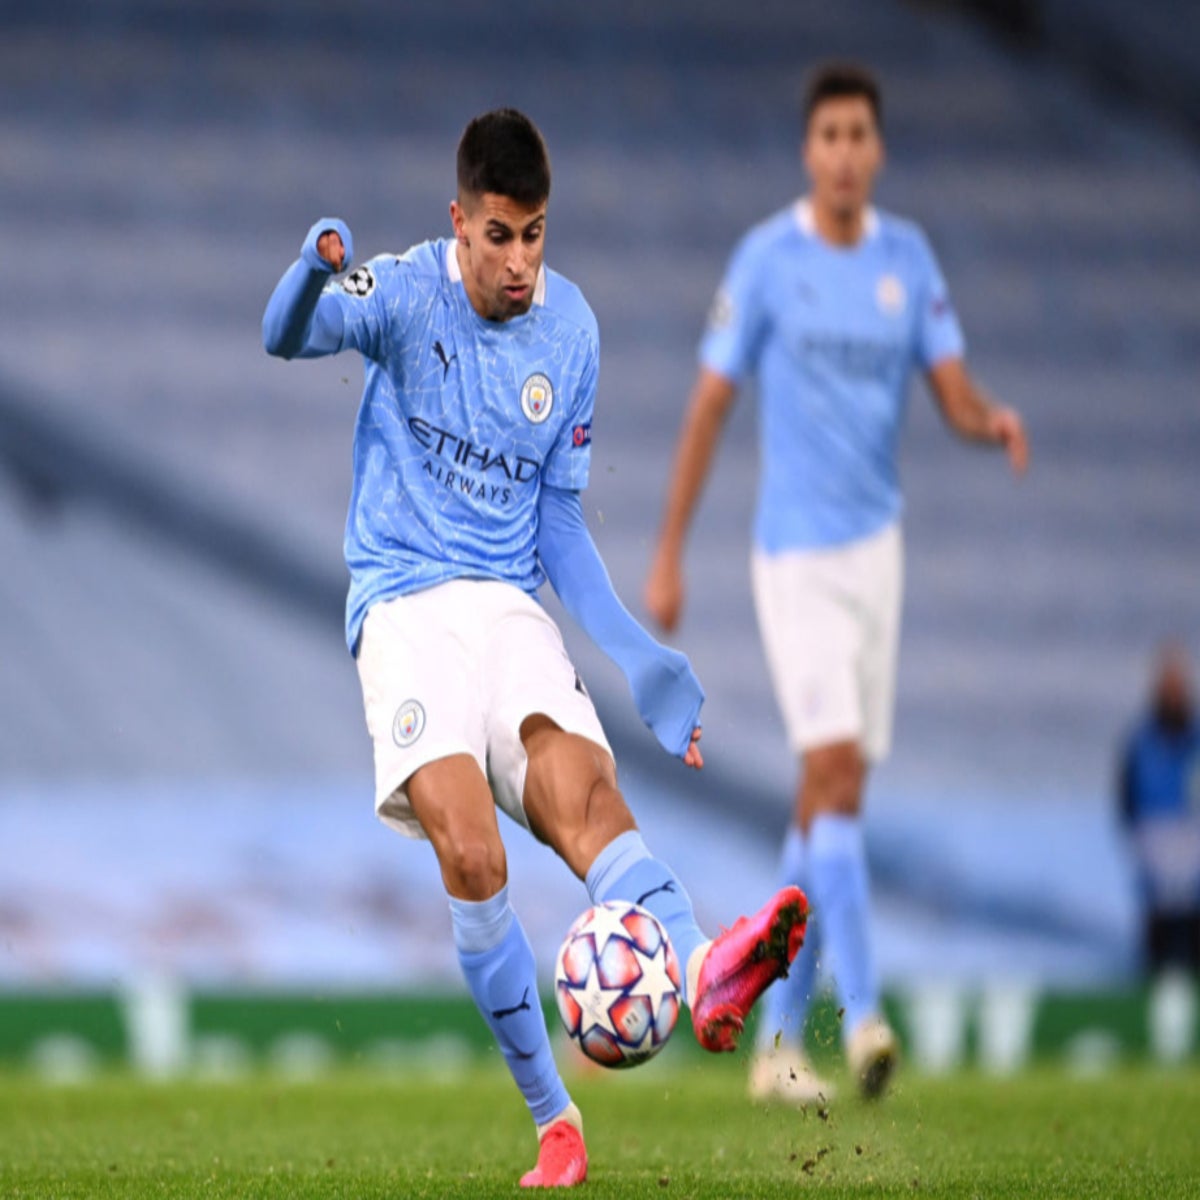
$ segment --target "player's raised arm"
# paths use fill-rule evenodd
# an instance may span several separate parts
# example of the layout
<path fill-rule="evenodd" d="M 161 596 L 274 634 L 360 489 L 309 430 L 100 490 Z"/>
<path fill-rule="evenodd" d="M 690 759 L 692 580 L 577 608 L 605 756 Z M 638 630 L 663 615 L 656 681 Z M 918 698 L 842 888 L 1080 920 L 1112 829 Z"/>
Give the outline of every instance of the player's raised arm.
<path fill-rule="evenodd" d="M 327 355 L 342 349 L 344 326 L 341 308 L 333 298 L 323 299 L 322 292 L 331 275 L 347 268 L 352 260 L 353 240 L 348 226 L 337 218 L 326 218 L 315 223 L 307 235 L 299 258 L 288 269 L 277 284 L 265 310 L 262 329 L 264 346 L 269 354 L 287 359 Z"/>
<path fill-rule="evenodd" d="M 685 655 L 654 640 L 620 602 L 586 525 L 578 493 L 543 484 L 539 501 L 538 555 L 546 574 L 567 611 L 595 643 L 621 668 L 626 677 L 640 715 L 665 749 L 696 769 L 701 767 L 699 716 L 705 695 Z"/>
<path fill-rule="evenodd" d="M 726 417 L 736 396 L 737 386 L 723 375 L 705 367 L 698 373 L 680 435 L 656 551 L 644 589 L 644 603 L 655 621 L 668 632 L 676 627 L 682 612 L 685 594 L 682 565 L 683 551 L 687 531 L 703 488 Z"/>

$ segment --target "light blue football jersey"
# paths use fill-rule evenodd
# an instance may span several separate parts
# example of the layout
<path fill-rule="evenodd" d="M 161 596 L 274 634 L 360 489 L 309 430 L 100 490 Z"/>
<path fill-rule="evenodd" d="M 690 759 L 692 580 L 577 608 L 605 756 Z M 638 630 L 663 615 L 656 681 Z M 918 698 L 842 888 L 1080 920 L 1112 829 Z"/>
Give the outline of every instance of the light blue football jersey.
<path fill-rule="evenodd" d="M 831 245 L 817 235 L 809 203 L 803 199 L 750 230 L 737 247 L 716 298 L 700 348 L 701 363 L 739 384 L 757 375 L 760 400 L 761 475 L 754 540 L 766 552 L 840 544 L 866 537 L 897 518 L 902 504 L 896 452 L 913 369 L 964 354 L 963 336 L 936 259 L 921 230 L 909 221 L 869 209 L 862 239 L 850 249 Z"/>
<path fill-rule="evenodd" d="M 536 554 L 538 497 L 542 483 L 569 490 L 583 490 L 589 475 L 591 424 L 598 376 L 599 338 L 595 318 L 576 285 L 543 266 L 529 313 L 500 323 L 480 318 L 466 295 L 452 238 L 417 245 L 400 256 L 382 255 L 327 285 L 318 303 L 338 305 L 343 321 L 342 349 L 356 348 L 364 357 L 365 380 L 354 440 L 354 474 L 344 544 L 351 579 L 346 612 L 346 639 L 353 653 L 369 606 L 379 601 L 463 577 L 499 579 L 533 594 L 545 579 Z"/>

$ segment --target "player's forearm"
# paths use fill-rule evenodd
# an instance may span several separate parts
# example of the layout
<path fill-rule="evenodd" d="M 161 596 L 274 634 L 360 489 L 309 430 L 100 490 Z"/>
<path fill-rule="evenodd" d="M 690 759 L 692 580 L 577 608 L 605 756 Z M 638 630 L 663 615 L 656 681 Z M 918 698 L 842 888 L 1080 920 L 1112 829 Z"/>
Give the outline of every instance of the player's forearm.
<path fill-rule="evenodd" d="M 955 433 L 966 440 L 978 442 L 991 442 L 995 440 L 992 430 L 992 420 L 993 406 L 975 389 L 964 396 L 946 412 L 947 422 Z"/>
<path fill-rule="evenodd" d="M 343 268 L 349 265 L 352 252 L 352 239 L 346 223 L 331 217 L 313 224 L 302 246 L 301 256 L 282 276 L 269 301 L 263 316 L 263 344 L 268 353 L 288 359 L 334 353 L 342 348 L 343 324 L 340 309 L 333 303 L 321 304 L 321 294 L 334 268 L 317 250 L 318 238 L 328 229 L 337 232 L 345 246 Z"/>
<path fill-rule="evenodd" d="M 966 440 L 989 443 L 994 441 L 993 418 L 996 407 L 973 380 L 960 360 L 950 360 L 935 367 L 931 373 L 931 381 L 944 419 L 953 432 Z"/>
<path fill-rule="evenodd" d="M 577 493 L 544 486 L 539 503 L 538 554 L 546 574 L 569 615 L 626 675 L 640 715 L 664 747 L 673 754 L 683 755 L 690 744 L 692 732 L 697 725 L 704 696 L 685 655 L 657 642 L 628 611 L 617 596 L 600 555 L 588 532 Z"/>
<path fill-rule="evenodd" d="M 713 402 L 706 394 L 702 385 L 698 385 L 691 401 L 675 457 L 659 540 L 660 550 L 676 556 L 680 555 L 706 480 L 722 430 L 726 411 L 725 406 Z"/>
<path fill-rule="evenodd" d="M 340 331 L 336 317 L 315 320 L 321 294 L 330 272 L 315 270 L 301 260 L 297 260 L 280 279 L 267 305 L 263 319 L 263 344 L 269 354 L 287 359 L 308 355 L 334 352 L 340 348 Z"/>
<path fill-rule="evenodd" d="M 605 566 L 586 526 L 577 494 L 543 486 L 539 504 L 538 554 L 547 576 L 567 611 L 601 649 L 623 669 L 630 660 L 658 645 L 626 608 L 616 594 Z"/>

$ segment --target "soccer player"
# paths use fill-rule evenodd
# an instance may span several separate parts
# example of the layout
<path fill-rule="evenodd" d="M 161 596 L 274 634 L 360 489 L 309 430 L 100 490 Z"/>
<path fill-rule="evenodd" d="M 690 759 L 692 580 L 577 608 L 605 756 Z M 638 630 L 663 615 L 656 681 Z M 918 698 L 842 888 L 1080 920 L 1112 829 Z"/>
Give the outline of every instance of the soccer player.
<path fill-rule="evenodd" d="M 801 760 L 800 779 L 782 853 L 781 878 L 805 886 L 817 917 L 792 976 L 766 1000 L 750 1082 L 751 1096 L 805 1103 L 833 1092 L 803 1054 L 803 1028 L 820 942 L 832 968 L 843 1011 L 843 1036 L 851 1071 L 865 1095 L 880 1095 L 897 1060 L 897 1040 L 883 1017 L 869 940 L 868 880 L 860 812 L 868 771 L 889 749 L 901 596 L 902 560 L 897 444 L 911 374 L 921 369 L 950 428 L 969 441 L 1003 447 L 1017 473 L 1027 466 L 1027 441 L 1020 416 L 986 398 L 965 367 L 963 337 L 933 252 L 917 226 L 871 206 L 872 189 L 884 160 L 879 86 L 869 71 L 852 64 L 828 64 L 814 74 L 805 96 L 803 155 L 810 193 L 750 230 L 733 253 L 700 346 L 700 364 L 679 439 L 660 535 L 645 588 L 645 606 L 665 630 L 676 628 L 684 602 L 682 555 L 687 530 L 727 414 L 743 382 L 756 375 L 761 405 L 761 473 L 752 556 L 752 582 L 761 637 L 791 746 Z"/>
<path fill-rule="evenodd" d="M 699 769 L 701 689 L 685 656 L 654 641 L 620 604 L 587 529 L 579 496 L 588 479 L 599 348 L 596 320 L 578 288 L 543 264 L 551 175 L 544 139 L 524 114 L 504 108 L 472 119 L 459 142 L 452 236 L 372 259 L 337 282 L 353 258 L 351 230 L 338 218 L 317 221 L 268 302 L 262 332 L 268 352 L 288 359 L 357 350 L 365 360 L 365 382 L 354 441 L 354 477 L 344 543 L 350 578 L 345 635 L 358 667 L 375 758 L 377 814 L 393 829 L 432 842 L 448 897 L 453 937 L 468 986 L 530 1110 L 540 1139 L 537 1165 L 520 1180 L 525 1186 L 569 1186 L 583 1181 L 588 1167 L 580 1116 L 556 1069 L 538 996 L 534 955 L 508 899 L 506 862 L 496 808 L 551 846 L 587 887 L 591 900 L 639 901 L 664 923 L 685 972 L 684 995 L 698 1040 L 710 1051 L 733 1050 L 750 1006 L 773 979 L 785 973 L 803 938 L 807 902 L 797 887 L 784 888 L 756 915 L 710 941 L 700 932 L 684 885 L 646 846 L 617 784 L 612 751 L 555 625 L 535 597 L 547 577 L 569 613 L 625 672 L 638 710 L 666 750 Z"/>

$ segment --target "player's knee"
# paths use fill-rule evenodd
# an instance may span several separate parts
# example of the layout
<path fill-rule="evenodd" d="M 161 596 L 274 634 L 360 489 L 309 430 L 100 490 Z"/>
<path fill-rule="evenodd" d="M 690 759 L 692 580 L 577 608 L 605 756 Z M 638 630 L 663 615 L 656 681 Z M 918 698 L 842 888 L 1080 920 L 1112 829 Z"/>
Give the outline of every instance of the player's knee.
<path fill-rule="evenodd" d="M 444 879 L 451 893 L 465 899 L 482 900 L 495 895 L 506 882 L 506 861 L 502 845 L 496 840 L 472 834 L 463 834 L 446 840 L 438 849 L 440 864 Z"/>

